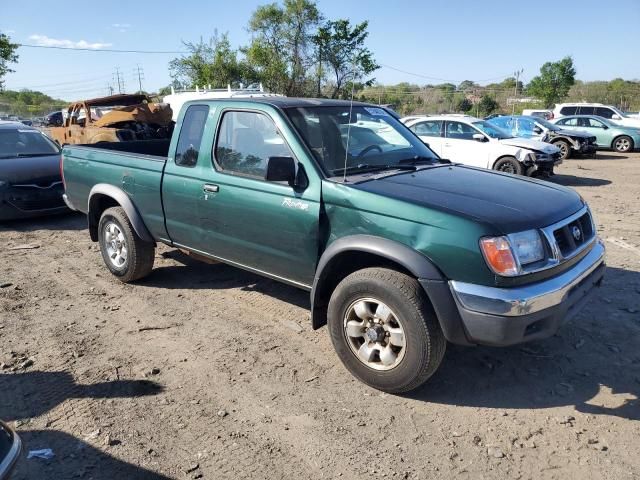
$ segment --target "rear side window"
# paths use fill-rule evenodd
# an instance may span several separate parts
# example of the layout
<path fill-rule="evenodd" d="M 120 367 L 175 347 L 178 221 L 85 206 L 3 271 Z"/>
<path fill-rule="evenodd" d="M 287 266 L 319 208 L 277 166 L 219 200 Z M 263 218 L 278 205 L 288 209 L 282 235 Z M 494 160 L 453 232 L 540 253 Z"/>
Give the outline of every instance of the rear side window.
<path fill-rule="evenodd" d="M 567 106 L 561 108 L 560 113 L 563 115 L 575 115 L 578 107 L 574 106 Z"/>
<path fill-rule="evenodd" d="M 441 129 L 442 121 L 432 121 L 427 121 L 418 123 L 409 128 L 418 135 L 434 137 L 438 137 L 441 136 Z"/>
<path fill-rule="evenodd" d="M 175 155 L 175 161 L 176 165 L 186 167 L 193 167 L 196 165 L 198 158 L 207 117 L 209 111 L 209 107 L 205 105 L 191 105 L 186 111 L 181 128 Z"/>
<path fill-rule="evenodd" d="M 248 111 L 230 111 L 224 113 L 220 126 L 215 151 L 215 159 L 219 168 L 226 172 L 260 178 L 265 178 L 268 157 L 281 156 L 294 157 L 271 118 L 261 113 Z"/>
<path fill-rule="evenodd" d="M 608 108 L 604 107 L 597 107 L 595 110 L 595 114 L 604 118 L 611 119 L 612 119 L 613 115 L 614 115 L 614 111 Z"/>

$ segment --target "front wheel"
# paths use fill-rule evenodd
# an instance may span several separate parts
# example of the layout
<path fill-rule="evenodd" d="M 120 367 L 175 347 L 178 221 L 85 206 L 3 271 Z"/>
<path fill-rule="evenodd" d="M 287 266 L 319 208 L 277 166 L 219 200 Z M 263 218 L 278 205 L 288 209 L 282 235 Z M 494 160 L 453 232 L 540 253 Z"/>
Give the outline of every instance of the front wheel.
<path fill-rule="evenodd" d="M 613 143 L 613 147 L 615 151 L 620 153 L 624 153 L 628 152 L 633 149 L 633 141 L 631 137 L 623 135 L 615 139 Z"/>
<path fill-rule="evenodd" d="M 523 171 L 523 166 L 516 158 L 511 156 L 499 158 L 494 164 L 493 169 L 497 171 L 518 175 L 522 175 Z"/>
<path fill-rule="evenodd" d="M 125 283 L 140 279 L 149 274 L 153 267 L 155 252 L 155 244 L 142 240 L 135 232 L 130 221 L 123 208 L 119 207 L 112 207 L 105 210 L 100 219 L 98 227 L 100 248 L 105 264 L 112 274 Z"/>
<path fill-rule="evenodd" d="M 571 149 L 570 145 L 565 141 L 563 140 L 559 140 L 553 143 L 560 151 L 560 156 L 561 160 L 565 160 L 569 158 L 571 154 Z"/>
<path fill-rule="evenodd" d="M 413 390 L 424 384 L 439 367 L 446 349 L 446 341 L 435 314 L 421 286 L 414 278 L 399 272 L 384 268 L 367 268 L 352 273 L 340 282 L 332 294 L 328 307 L 328 324 L 332 343 L 340 359 L 353 376 L 371 387 L 390 393 L 401 393 Z"/>

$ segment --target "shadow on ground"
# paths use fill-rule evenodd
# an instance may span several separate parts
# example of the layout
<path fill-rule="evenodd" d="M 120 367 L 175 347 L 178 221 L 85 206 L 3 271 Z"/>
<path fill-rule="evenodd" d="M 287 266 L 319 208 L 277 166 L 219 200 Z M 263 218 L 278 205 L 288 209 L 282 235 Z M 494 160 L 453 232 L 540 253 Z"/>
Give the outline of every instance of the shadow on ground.
<path fill-rule="evenodd" d="M 108 479 L 138 479 L 163 480 L 169 478 L 122 461 L 64 432 L 53 430 L 20 430 L 19 434 L 23 442 L 23 452 L 13 479 L 58 479 L 77 478 Z M 77 384 L 69 372 L 54 372 L 32 371 L 25 373 L 0 375 L 0 418 L 6 421 L 31 419 L 45 414 L 67 400 L 73 398 L 89 398 L 94 399 L 134 397 L 156 395 L 162 391 L 162 387 L 155 382 L 140 380 L 122 380 L 90 384 Z M 52 460 L 26 459 L 27 451 L 51 448 L 56 456 Z M 118 445 L 109 448 L 117 449 Z"/>
<path fill-rule="evenodd" d="M 0 374 L 0 418 L 6 421 L 34 418 L 45 414 L 68 399 L 75 398 L 90 398 L 94 399 L 115 398 L 127 398 L 154 395 L 161 393 L 164 387 L 154 382 L 143 380 L 121 380 L 90 384 L 78 384 L 69 372 L 62 371 L 56 372 L 32 371 L 26 373 L 6 374 Z"/>
<path fill-rule="evenodd" d="M 20 431 L 19 434 L 23 442 L 23 452 L 11 480 L 56 479 L 73 479 L 112 480 L 116 479 L 131 480 L 169 480 L 171 478 L 120 460 L 69 434 L 54 430 L 32 430 L 30 431 Z M 51 447 L 55 455 L 51 460 L 33 459 L 26 459 L 28 450 L 37 450 Z M 117 454 L 118 446 L 113 446 L 113 451 Z"/>
<path fill-rule="evenodd" d="M 31 232 L 41 230 L 82 230 L 87 228 L 87 224 L 86 215 L 79 213 L 70 211 L 69 213 L 51 216 L 5 221 L 0 222 L 0 231 Z"/>
<path fill-rule="evenodd" d="M 302 308 L 310 308 L 310 300 L 309 293 L 300 289 L 278 282 L 269 279 L 223 263 L 207 264 L 177 250 L 172 250 L 163 254 L 165 258 L 173 259 L 182 265 L 160 266 L 155 266 L 151 274 L 137 283 L 141 286 L 169 289 L 206 289 L 210 290 L 240 288 L 245 291 L 255 291 L 278 299 Z"/>
<path fill-rule="evenodd" d="M 577 176 L 571 175 L 557 174 L 546 180 L 551 182 L 566 186 L 577 187 L 575 186 L 595 187 L 607 185 L 613 183 L 609 180 L 588 177 L 586 176 Z M 585 168 L 584 170 L 590 170 Z"/>
<path fill-rule="evenodd" d="M 585 308 L 570 322 L 562 327 L 556 336 L 546 340 L 503 349 L 483 347 L 468 348 L 449 345 L 447 355 L 440 369 L 424 387 L 410 396 L 430 403 L 502 409 L 535 409 L 570 406 L 583 413 L 609 415 L 632 420 L 640 420 L 640 350 L 637 343 L 640 333 L 640 320 L 636 309 L 640 306 L 622 303 L 627 299 L 636 298 L 623 290 L 640 288 L 640 273 L 616 268 L 608 268 L 604 285 Z"/>

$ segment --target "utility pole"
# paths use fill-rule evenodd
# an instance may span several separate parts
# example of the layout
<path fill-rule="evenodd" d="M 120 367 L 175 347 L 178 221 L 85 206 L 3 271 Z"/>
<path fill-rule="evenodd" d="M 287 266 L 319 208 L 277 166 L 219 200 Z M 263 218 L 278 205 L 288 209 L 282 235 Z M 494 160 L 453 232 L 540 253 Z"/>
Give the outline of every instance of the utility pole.
<path fill-rule="evenodd" d="M 142 88 L 142 79 L 144 78 L 144 74 L 143 70 L 140 66 L 139 63 L 134 71 L 134 75 L 137 74 L 137 76 L 139 84 L 139 93 L 142 93 L 143 89 Z"/>
<path fill-rule="evenodd" d="M 117 81 L 118 89 L 118 93 L 122 94 L 124 89 L 124 78 L 121 77 L 120 71 L 119 67 L 116 67 L 115 72 L 115 81 Z"/>
<path fill-rule="evenodd" d="M 111 84 L 107 84 L 107 89 L 109 96 L 113 95 L 114 91 L 114 89 L 112 85 Z"/>
<path fill-rule="evenodd" d="M 515 105 L 518 94 L 518 90 L 519 78 L 521 74 L 525 71 L 521 67 L 521 69 L 513 73 L 516 78 L 516 80 L 514 90 L 514 100 L 512 110 L 512 114 L 515 114 Z"/>

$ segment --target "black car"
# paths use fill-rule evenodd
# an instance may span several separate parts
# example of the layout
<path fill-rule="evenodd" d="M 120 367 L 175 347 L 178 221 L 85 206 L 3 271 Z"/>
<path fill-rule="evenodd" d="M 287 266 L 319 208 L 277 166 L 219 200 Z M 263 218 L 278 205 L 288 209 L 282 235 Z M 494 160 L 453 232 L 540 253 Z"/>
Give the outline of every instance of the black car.
<path fill-rule="evenodd" d="M 7 425 L 0 421 L 0 480 L 4 480 L 8 479 L 18 459 L 21 452 L 21 441 L 17 434 Z"/>
<path fill-rule="evenodd" d="M 54 127 L 63 126 L 63 118 L 62 111 L 56 111 L 48 114 L 44 119 L 43 125 L 45 126 Z"/>
<path fill-rule="evenodd" d="M 64 191 L 59 165 L 61 156 L 60 148 L 39 130 L 16 122 L 0 122 L 0 221 L 60 213 L 68 210 L 62 198 Z"/>

